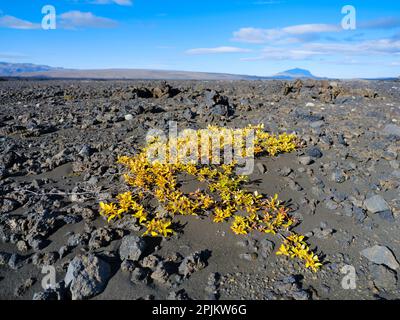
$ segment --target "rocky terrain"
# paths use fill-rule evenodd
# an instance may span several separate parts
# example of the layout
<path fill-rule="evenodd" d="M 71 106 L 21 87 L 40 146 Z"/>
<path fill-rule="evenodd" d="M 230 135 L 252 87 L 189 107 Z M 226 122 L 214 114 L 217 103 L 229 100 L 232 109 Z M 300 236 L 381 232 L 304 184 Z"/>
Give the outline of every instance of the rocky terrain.
<path fill-rule="evenodd" d="M 400 299 L 400 81 L 395 81 L 212 81 L 208 82 L 182 81 L 9 81 L 0 81 L 0 299 L 180 299 Z M 308 237 L 307 241 L 323 258 L 324 265 L 318 273 L 307 270 L 297 261 L 274 255 L 281 239 L 273 236 L 254 233 L 244 236 L 235 236 L 226 224 L 216 224 L 206 217 L 177 217 L 184 227 L 181 232 L 168 239 L 141 237 L 142 231 L 137 229 L 130 217 L 109 223 L 99 216 L 98 201 L 112 199 L 124 186 L 120 176 L 121 168 L 114 163 L 118 155 L 133 154 L 144 144 L 147 131 L 152 128 L 167 130 L 169 121 L 176 121 L 180 130 L 187 128 L 203 128 L 210 124 L 233 127 L 262 123 L 269 132 L 296 132 L 307 146 L 292 153 L 257 159 L 255 171 L 250 177 L 249 189 L 272 195 L 276 193 L 290 205 L 291 213 L 299 222 L 294 229 Z M 41 285 L 50 267 L 55 266 L 56 284 L 47 290 Z M 356 272 L 355 287 L 343 285 L 352 270 Z"/>

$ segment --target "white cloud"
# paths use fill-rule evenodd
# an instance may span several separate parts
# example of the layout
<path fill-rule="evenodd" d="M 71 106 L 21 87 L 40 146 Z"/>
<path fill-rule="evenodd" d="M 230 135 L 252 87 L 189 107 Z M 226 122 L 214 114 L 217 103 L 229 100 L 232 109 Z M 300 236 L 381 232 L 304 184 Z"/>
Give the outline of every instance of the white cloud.
<path fill-rule="evenodd" d="M 399 28 L 400 26 L 400 19 L 395 17 L 385 17 L 380 19 L 365 21 L 367 22 L 362 22 L 358 24 L 358 27 L 368 29 L 392 29 Z"/>
<path fill-rule="evenodd" d="M 339 32 L 343 29 L 336 25 L 324 24 L 304 24 L 302 25 L 296 25 L 283 28 L 265 29 L 248 27 L 239 29 L 233 33 L 234 38 L 233 39 L 234 41 L 250 43 L 265 43 L 271 41 L 276 41 L 285 39 L 289 39 L 291 42 L 295 42 L 296 38 L 293 36 L 301 36 L 315 34 L 334 32 Z M 300 41 L 302 39 L 297 39 Z"/>
<path fill-rule="evenodd" d="M 262 50 L 260 55 L 256 57 L 244 58 L 240 59 L 243 61 L 249 61 L 270 60 L 305 60 L 315 56 L 323 54 L 322 52 L 310 50 L 302 49 L 293 49 L 273 47 L 267 47 Z"/>
<path fill-rule="evenodd" d="M 308 42 L 320 37 L 323 33 L 335 33 L 342 32 L 343 30 L 340 25 L 330 24 L 303 24 L 299 25 L 295 25 L 281 28 L 271 28 L 267 29 L 250 27 L 245 27 L 233 32 L 233 41 L 258 44 L 271 42 L 290 43 Z M 359 23 L 359 29 L 392 29 L 400 27 L 400 18 L 387 17 L 379 19 Z"/>
<path fill-rule="evenodd" d="M 27 56 L 19 53 L 1 52 L 0 53 L 0 59 L 11 60 L 25 59 L 29 57 Z"/>
<path fill-rule="evenodd" d="M 266 47 L 262 49 L 259 55 L 255 57 L 242 58 L 241 61 L 277 60 L 305 60 L 318 57 L 319 58 L 330 56 L 337 56 L 342 58 L 342 64 L 355 64 L 359 57 L 374 57 L 375 59 L 378 57 L 391 57 L 400 55 L 400 40 L 386 39 L 377 39 L 373 40 L 367 40 L 356 43 L 307 43 L 300 46 L 293 47 L 283 46 Z"/>
<path fill-rule="evenodd" d="M 372 40 L 366 40 L 361 42 L 355 43 L 332 43 L 328 44 L 324 43 L 317 43 L 307 44 L 306 47 L 314 50 L 318 50 L 326 54 L 337 54 L 358 55 L 362 56 L 363 55 L 381 54 L 385 55 L 400 54 L 400 40 L 386 39 L 376 39 Z"/>
<path fill-rule="evenodd" d="M 251 50 L 242 48 L 221 46 L 222 47 L 208 48 L 199 48 L 191 49 L 186 51 L 186 54 L 193 55 L 212 54 L 232 53 L 246 53 L 251 52 Z"/>
<path fill-rule="evenodd" d="M 338 25 L 322 24 L 305 24 L 301 25 L 298 25 L 286 27 L 282 29 L 283 32 L 290 35 L 300 35 L 314 33 L 323 33 L 334 32 L 338 32 L 342 31 L 342 27 L 341 29 Z"/>
<path fill-rule="evenodd" d="M 17 29 L 27 30 L 30 29 L 37 29 L 41 28 L 41 25 L 39 24 L 17 18 L 13 16 L 7 15 L 0 17 L 0 27 L 6 28 Z"/>
<path fill-rule="evenodd" d="M 234 41 L 252 43 L 264 43 L 278 38 L 281 34 L 278 29 L 260 29 L 248 27 L 249 28 L 242 28 L 238 31 L 234 31 Z"/>
<path fill-rule="evenodd" d="M 111 28 L 117 26 L 117 22 L 111 19 L 97 16 L 90 12 L 70 11 L 59 15 L 60 20 L 60 24 L 62 28 L 72 29 L 89 27 L 90 28 Z"/>
<path fill-rule="evenodd" d="M 93 3 L 98 4 L 108 4 L 112 3 L 123 6 L 131 6 L 133 4 L 132 0 L 93 0 Z"/>
<path fill-rule="evenodd" d="M 69 11 L 61 14 L 57 16 L 57 27 L 67 29 L 86 28 L 109 28 L 117 26 L 117 22 L 111 19 L 97 16 L 90 12 L 73 11 Z M 41 29 L 41 23 L 35 23 L 25 20 L 20 19 L 16 17 L 8 15 L 0 16 L 0 28 L 6 28 L 26 30 L 33 29 Z"/>

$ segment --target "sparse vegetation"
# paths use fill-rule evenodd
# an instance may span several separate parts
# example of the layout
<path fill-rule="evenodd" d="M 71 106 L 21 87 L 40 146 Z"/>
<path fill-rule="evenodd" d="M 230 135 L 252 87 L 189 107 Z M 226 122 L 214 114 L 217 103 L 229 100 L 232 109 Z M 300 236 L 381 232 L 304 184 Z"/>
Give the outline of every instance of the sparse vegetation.
<path fill-rule="evenodd" d="M 117 162 L 125 167 L 124 179 L 131 190 L 118 195 L 114 203 L 100 203 L 100 213 L 110 221 L 121 217 L 125 214 L 131 214 L 145 231 L 143 235 L 166 237 L 174 233 L 173 226 L 174 215 L 200 215 L 209 216 L 216 223 L 231 222 L 231 230 L 238 235 L 245 235 L 253 231 L 258 231 L 263 233 L 280 234 L 284 240 L 277 254 L 300 259 L 305 262 L 305 266 L 316 272 L 321 265 L 318 256 L 312 252 L 302 236 L 298 235 L 290 230 L 294 223 L 288 208 L 279 200 L 277 194 L 268 197 L 257 192 L 253 193 L 245 190 L 246 176 L 235 174 L 238 162 L 222 163 L 220 156 L 217 160 L 210 144 L 205 144 L 201 139 L 205 130 L 198 130 L 194 133 L 197 139 L 190 139 L 186 136 L 164 142 L 157 138 L 151 139 L 141 152 L 133 156 L 120 156 Z M 230 129 L 211 126 L 207 129 L 213 136 L 221 137 L 218 151 L 222 152 L 238 144 L 242 158 L 253 154 L 257 156 L 264 155 L 273 156 L 295 150 L 299 142 L 294 134 L 272 135 L 264 131 L 262 125 L 238 129 Z M 200 182 L 205 183 L 207 187 L 188 194 L 181 191 L 178 185 L 178 176 L 183 174 L 194 176 Z M 148 155 L 155 150 L 165 150 L 168 160 L 171 155 L 169 150 L 173 144 L 176 148 L 177 161 L 150 161 Z M 149 213 L 142 204 L 146 198 L 156 199 L 164 212 Z M 250 148 L 243 142 L 254 132 L 254 146 Z M 196 156 L 188 162 L 189 150 L 196 150 Z M 198 164 L 207 157 L 209 164 Z M 243 139 L 238 142 L 238 135 Z"/>

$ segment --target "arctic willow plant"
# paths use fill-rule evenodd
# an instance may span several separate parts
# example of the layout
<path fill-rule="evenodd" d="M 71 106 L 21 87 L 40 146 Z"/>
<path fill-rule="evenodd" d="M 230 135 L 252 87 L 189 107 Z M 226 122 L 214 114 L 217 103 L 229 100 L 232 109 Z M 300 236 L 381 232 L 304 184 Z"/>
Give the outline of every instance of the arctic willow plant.
<path fill-rule="evenodd" d="M 193 143 L 184 138 L 178 138 L 174 141 L 169 140 L 165 142 L 154 139 L 139 153 L 133 156 L 120 156 L 117 162 L 127 168 L 123 178 L 132 191 L 119 194 L 114 203 L 106 203 L 100 202 L 100 213 L 110 221 L 120 217 L 125 214 L 131 214 L 136 220 L 137 224 L 144 228 L 144 235 L 167 237 L 174 233 L 172 226 L 172 220 L 175 215 L 207 215 L 216 223 L 231 223 L 230 229 L 237 235 L 245 235 L 254 230 L 264 233 L 280 234 L 284 241 L 276 254 L 301 259 L 306 267 L 316 272 L 321 266 L 318 256 L 310 250 L 309 246 L 304 242 L 303 237 L 289 230 L 294 221 L 289 214 L 289 210 L 279 200 L 277 195 L 266 197 L 260 194 L 246 191 L 242 186 L 247 181 L 247 177 L 235 173 L 236 162 L 215 164 L 212 153 L 204 148 L 204 144 L 198 143 L 198 160 L 207 157 L 211 165 L 204 165 L 197 161 L 188 162 L 183 160 L 178 156 L 178 161 L 172 163 L 148 160 L 148 151 L 156 146 L 167 148 L 172 142 L 177 149 L 177 154 L 182 155 L 188 148 L 188 143 Z M 290 134 L 272 135 L 263 131 L 263 125 L 245 127 L 244 129 L 230 129 L 211 126 L 207 129 L 214 134 L 229 135 L 233 136 L 238 133 L 242 133 L 242 137 L 248 136 L 250 132 L 254 132 L 254 146 L 252 151 L 255 156 L 263 154 L 271 156 L 295 150 L 298 145 L 297 136 Z M 181 173 L 196 177 L 198 181 L 207 184 L 207 188 L 186 194 L 181 191 L 178 186 L 178 177 Z M 163 209 L 163 213 L 146 211 L 142 204 L 146 198 L 155 199 Z M 235 143 L 230 139 L 221 139 L 220 152 L 230 143 Z M 201 130 L 197 130 L 196 135 L 200 143 Z M 243 145 L 243 156 L 248 151 Z"/>

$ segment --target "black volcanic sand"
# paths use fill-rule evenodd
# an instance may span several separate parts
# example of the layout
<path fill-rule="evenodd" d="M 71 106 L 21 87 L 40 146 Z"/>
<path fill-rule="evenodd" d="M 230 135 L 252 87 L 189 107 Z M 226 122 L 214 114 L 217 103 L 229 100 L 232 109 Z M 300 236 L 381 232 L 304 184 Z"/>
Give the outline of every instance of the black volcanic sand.
<path fill-rule="evenodd" d="M 226 82 L 160 81 L 9 81 L 0 82 L 0 299 L 53 299 L 70 299 L 76 290 L 80 298 L 109 299 L 400 299 L 398 258 L 400 261 L 400 82 L 396 81 L 247 81 Z M 119 249 L 122 238 L 143 233 L 135 227 L 130 217 L 108 224 L 98 213 L 98 201 L 111 199 L 120 191 L 126 190 L 114 161 L 118 155 L 133 154 L 144 144 L 147 131 L 152 128 L 168 129 L 168 121 L 177 121 L 180 130 L 187 128 L 204 128 L 209 124 L 232 127 L 263 123 L 268 132 L 295 132 L 304 141 L 305 147 L 289 154 L 257 159 L 267 169 L 262 174 L 257 165 L 247 188 L 271 195 L 276 193 L 288 204 L 299 223 L 293 230 L 306 235 L 308 243 L 323 257 L 324 267 L 317 273 L 306 270 L 301 263 L 274 255 L 281 242 L 279 237 L 254 233 L 244 236 L 236 236 L 229 230 L 229 224 L 216 224 L 208 217 L 175 217 L 182 224 L 182 231 L 169 239 L 145 238 L 146 247 L 138 261 L 122 261 Z M 78 273 L 87 275 L 89 284 L 74 274 L 74 280 L 79 289 L 65 288 L 64 278 L 70 262 L 83 256 L 95 259 L 89 267 L 85 264 Z M 43 292 L 42 283 L 42 265 L 56 266 L 57 288 Z M 342 266 L 354 266 L 357 276 L 355 289 L 346 290 L 342 286 Z M 197 251 L 202 253 L 194 259 L 195 268 L 184 278 L 182 274 L 188 257 Z M 193 180 L 184 180 L 181 186 L 187 190 L 194 189 Z M 360 254 L 365 249 L 373 254 Z M 99 261 L 107 267 L 99 269 Z"/>

